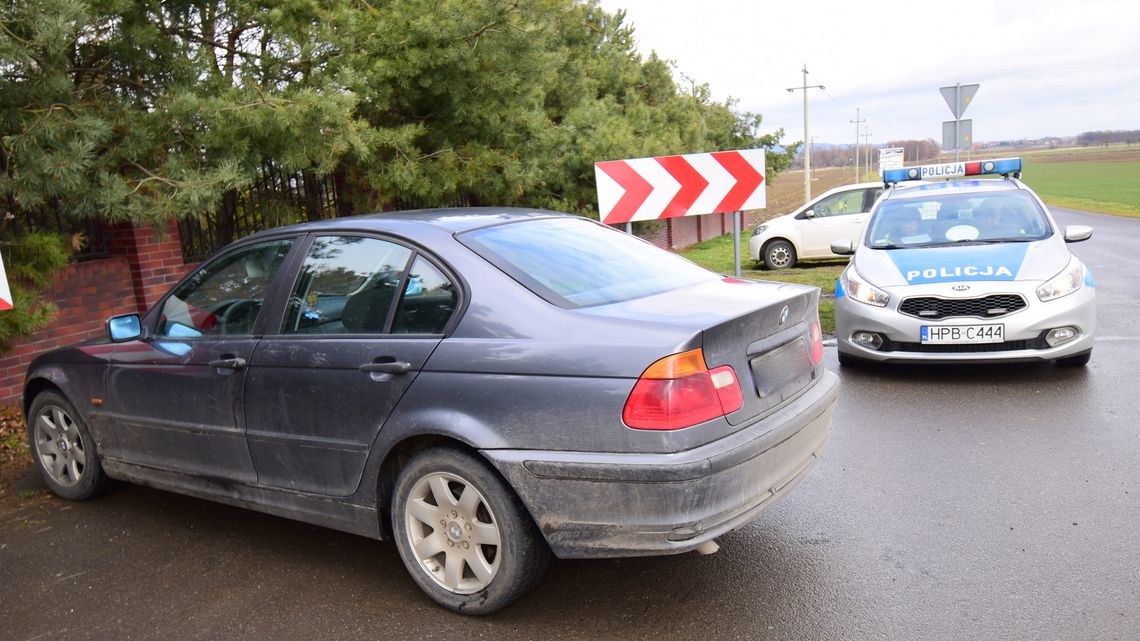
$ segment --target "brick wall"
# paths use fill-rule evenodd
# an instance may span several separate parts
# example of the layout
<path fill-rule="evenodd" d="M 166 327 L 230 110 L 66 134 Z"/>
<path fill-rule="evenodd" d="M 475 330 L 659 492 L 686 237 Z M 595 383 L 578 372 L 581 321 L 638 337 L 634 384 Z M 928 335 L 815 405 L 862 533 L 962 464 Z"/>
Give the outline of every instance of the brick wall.
<path fill-rule="evenodd" d="M 112 315 L 146 311 L 175 282 L 192 267 L 183 263 L 177 226 L 172 223 L 160 229 L 117 224 L 109 229 L 108 258 L 70 265 L 58 275 L 51 288 L 44 293 L 59 309 L 52 323 L 27 339 L 13 343 L 10 349 L 0 354 L 0 407 L 19 402 L 27 366 L 36 355 L 53 348 L 104 335 L 106 319 Z"/>
<path fill-rule="evenodd" d="M 659 222 L 656 230 L 644 236 L 644 239 L 658 247 L 665 249 L 680 250 L 698 242 L 711 239 L 727 233 L 731 233 L 733 215 L 730 213 L 683 217 L 668 219 Z M 745 227 L 744 216 L 742 216 L 742 231 Z M 624 224 L 617 227 L 624 230 Z"/>
<path fill-rule="evenodd" d="M 121 224 L 111 228 L 111 236 L 108 242 L 109 253 L 127 257 L 139 313 L 146 311 L 176 282 L 188 271 L 188 266 L 183 262 L 178 226 L 173 220 L 161 228 Z"/>

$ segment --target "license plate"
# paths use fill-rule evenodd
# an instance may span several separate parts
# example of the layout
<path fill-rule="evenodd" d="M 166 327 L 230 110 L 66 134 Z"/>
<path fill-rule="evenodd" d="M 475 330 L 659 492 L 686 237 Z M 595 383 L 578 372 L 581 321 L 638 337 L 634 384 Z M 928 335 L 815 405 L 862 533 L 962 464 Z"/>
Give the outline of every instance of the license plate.
<path fill-rule="evenodd" d="M 1004 342 L 1004 325 L 999 324 L 995 325 L 969 325 L 947 326 L 922 326 L 920 339 L 922 344 L 973 344 L 996 343 Z"/>

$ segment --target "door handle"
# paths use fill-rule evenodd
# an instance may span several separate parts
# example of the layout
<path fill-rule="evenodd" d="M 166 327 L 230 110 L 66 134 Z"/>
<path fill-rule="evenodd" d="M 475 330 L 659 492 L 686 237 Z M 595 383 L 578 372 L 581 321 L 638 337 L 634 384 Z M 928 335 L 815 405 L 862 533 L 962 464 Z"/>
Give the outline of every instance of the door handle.
<path fill-rule="evenodd" d="M 358 369 L 363 372 L 387 374 L 405 374 L 411 370 L 411 363 L 400 361 L 390 361 L 388 362 L 374 362 L 361 365 Z"/>
<path fill-rule="evenodd" d="M 225 358 L 209 361 L 208 366 L 221 369 L 229 369 L 236 370 L 245 368 L 247 364 L 246 359 L 235 357 Z"/>

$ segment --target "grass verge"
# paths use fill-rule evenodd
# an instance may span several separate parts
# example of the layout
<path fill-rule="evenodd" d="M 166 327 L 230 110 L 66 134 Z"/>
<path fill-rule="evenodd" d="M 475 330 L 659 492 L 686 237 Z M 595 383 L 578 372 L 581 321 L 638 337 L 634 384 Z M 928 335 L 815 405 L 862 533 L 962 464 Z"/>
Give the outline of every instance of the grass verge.
<path fill-rule="evenodd" d="M 834 292 L 837 278 L 846 265 L 847 259 L 809 263 L 801 263 L 792 268 L 772 271 L 758 269 L 748 257 L 748 234 L 741 234 L 741 276 L 745 278 L 810 285 L 821 289 L 820 312 L 821 328 L 826 335 L 834 334 Z M 734 274 L 733 237 L 729 234 L 701 242 L 678 253 L 683 256 L 714 271 L 730 275 Z"/>
<path fill-rule="evenodd" d="M 1052 162 L 1036 164 L 1026 170 L 1025 182 L 1048 203 L 1059 206 L 1140 218 L 1140 162 Z"/>

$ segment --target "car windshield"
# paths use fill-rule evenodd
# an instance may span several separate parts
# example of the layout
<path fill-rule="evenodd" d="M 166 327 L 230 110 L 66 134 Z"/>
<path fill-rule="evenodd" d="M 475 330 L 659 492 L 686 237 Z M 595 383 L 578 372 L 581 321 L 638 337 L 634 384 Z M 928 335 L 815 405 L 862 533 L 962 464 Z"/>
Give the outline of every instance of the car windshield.
<path fill-rule="evenodd" d="M 457 236 L 464 244 L 535 293 L 553 304 L 567 308 L 603 305 L 647 296 L 718 278 L 716 274 L 687 260 L 626 234 L 583 219 L 553 218 L 524 221 L 474 230 Z"/>
<path fill-rule="evenodd" d="M 962 194 L 932 193 L 927 197 L 910 197 L 903 199 L 882 201 L 870 222 L 866 243 L 868 247 L 885 249 L 938 245 L 967 242 L 979 243 L 1024 242 L 1044 239 L 1052 235 L 1052 229 L 1044 213 L 1032 196 L 1020 189 L 999 192 Z"/>

